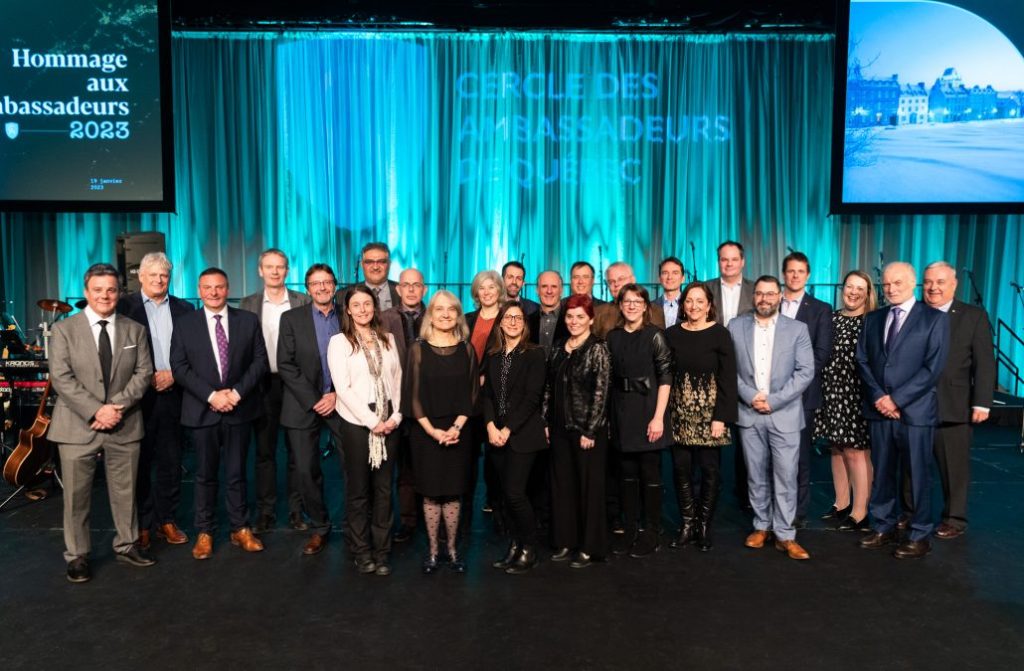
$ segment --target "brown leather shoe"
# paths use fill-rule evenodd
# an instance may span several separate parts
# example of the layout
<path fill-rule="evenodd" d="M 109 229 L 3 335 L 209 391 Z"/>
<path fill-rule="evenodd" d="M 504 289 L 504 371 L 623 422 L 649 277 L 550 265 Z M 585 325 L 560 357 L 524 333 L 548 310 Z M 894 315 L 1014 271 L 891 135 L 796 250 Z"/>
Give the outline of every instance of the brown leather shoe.
<path fill-rule="evenodd" d="M 205 532 L 200 532 L 196 542 L 192 550 L 192 555 L 195 559 L 200 560 L 208 559 L 212 556 L 213 550 L 213 545 L 212 534 Z"/>
<path fill-rule="evenodd" d="M 859 547 L 866 549 L 879 549 L 893 543 L 897 543 L 897 536 L 894 531 L 882 532 L 874 531 L 859 541 Z"/>
<path fill-rule="evenodd" d="M 756 530 L 747 536 L 745 542 L 745 546 L 749 548 L 758 549 L 763 548 L 766 542 L 770 541 L 772 538 L 772 532 L 767 530 Z"/>
<path fill-rule="evenodd" d="M 327 542 L 327 538 L 326 535 L 314 533 L 310 538 L 303 548 L 303 555 L 314 555 L 320 553 L 324 548 Z"/>
<path fill-rule="evenodd" d="M 937 527 L 934 535 L 938 538 L 944 540 L 951 540 L 957 538 L 965 533 L 966 529 L 960 528 L 944 522 Z"/>
<path fill-rule="evenodd" d="M 151 547 L 151 536 L 149 530 L 139 530 L 138 544 L 140 548 L 148 551 Z"/>
<path fill-rule="evenodd" d="M 922 558 L 931 552 L 931 546 L 929 540 L 921 540 L 919 541 L 907 541 L 899 546 L 894 553 L 894 557 L 898 559 L 905 559 Z"/>
<path fill-rule="evenodd" d="M 188 542 L 188 538 L 186 534 L 179 529 L 174 522 L 169 522 L 159 526 L 156 532 L 156 536 L 165 540 L 170 544 L 184 544 Z"/>
<path fill-rule="evenodd" d="M 243 527 L 230 533 L 230 542 L 234 545 L 240 547 L 247 552 L 257 552 L 262 551 L 264 547 L 261 541 L 253 535 L 252 530 L 248 527 Z"/>
<path fill-rule="evenodd" d="M 786 552 L 789 558 L 796 560 L 806 560 L 810 558 L 810 554 L 794 540 L 775 540 L 775 548 L 779 551 Z"/>

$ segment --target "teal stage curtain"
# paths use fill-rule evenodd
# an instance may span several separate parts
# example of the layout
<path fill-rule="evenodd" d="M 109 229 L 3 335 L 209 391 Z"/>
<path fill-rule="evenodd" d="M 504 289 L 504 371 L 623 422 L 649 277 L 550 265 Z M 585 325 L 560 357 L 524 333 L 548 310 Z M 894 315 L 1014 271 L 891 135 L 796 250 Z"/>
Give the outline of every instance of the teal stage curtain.
<path fill-rule="evenodd" d="M 819 297 L 832 301 L 832 287 L 849 268 L 861 267 L 873 274 L 881 253 L 919 265 L 942 258 L 974 270 L 991 315 L 1019 328 L 1024 312 L 1008 282 L 1024 279 L 1020 217 L 829 217 L 828 210 L 833 39 L 818 35 L 685 35 L 403 32 L 389 33 L 180 33 L 173 40 L 177 213 L 172 215 L 2 215 L 7 285 L 17 315 L 37 317 L 28 306 L 43 295 L 80 296 L 80 277 L 90 262 L 112 259 L 115 236 L 123 231 L 158 230 L 167 234 L 168 254 L 177 265 L 171 290 L 193 297 L 196 274 L 209 264 L 226 268 L 236 297 L 257 288 L 256 257 L 265 246 L 281 247 L 292 257 L 291 283 L 301 284 L 303 270 L 312 262 L 328 261 L 345 281 L 353 279 L 359 248 L 370 240 L 385 240 L 393 250 L 392 276 L 408 265 L 421 268 L 430 284 L 462 285 L 478 270 L 523 258 L 530 277 L 546 267 L 566 272 L 574 260 L 585 259 L 602 268 L 615 259 L 629 261 L 642 282 L 654 282 L 659 258 L 674 253 L 704 278 L 715 275 L 715 247 L 721 239 L 739 239 L 747 247 L 747 276 L 776 272 L 789 247 L 808 253 Z M 1007 351 L 1024 367 L 1024 347 Z M 962 278 L 961 298 L 971 299 Z"/>

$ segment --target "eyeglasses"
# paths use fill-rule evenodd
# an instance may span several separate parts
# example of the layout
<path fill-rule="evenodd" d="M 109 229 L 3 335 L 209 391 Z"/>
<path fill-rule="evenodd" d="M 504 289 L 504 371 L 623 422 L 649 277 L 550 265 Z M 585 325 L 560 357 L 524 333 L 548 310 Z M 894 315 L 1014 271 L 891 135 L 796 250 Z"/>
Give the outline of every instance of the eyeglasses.
<path fill-rule="evenodd" d="M 378 258 L 374 259 L 364 258 L 362 261 L 363 265 L 387 265 L 389 262 L 389 258 Z"/>
<path fill-rule="evenodd" d="M 645 305 L 647 303 L 642 299 L 625 299 L 621 301 L 622 306 L 623 305 L 636 307 Z"/>
<path fill-rule="evenodd" d="M 524 321 L 524 317 L 521 315 L 515 315 L 507 314 L 503 317 L 503 321 L 511 323 L 521 322 Z"/>
<path fill-rule="evenodd" d="M 424 284 L 420 282 L 400 282 L 397 286 L 401 289 L 415 288 L 416 289 L 423 288 Z"/>
<path fill-rule="evenodd" d="M 307 282 L 307 286 L 311 288 L 320 287 L 328 287 L 336 285 L 336 281 L 332 279 L 331 280 L 327 280 L 311 281 Z"/>
<path fill-rule="evenodd" d="M 780 292 L 776 291 L 772 291 L 766 292 L 754 291 L 754 298 L 773 298 L 779 296 Z"/>

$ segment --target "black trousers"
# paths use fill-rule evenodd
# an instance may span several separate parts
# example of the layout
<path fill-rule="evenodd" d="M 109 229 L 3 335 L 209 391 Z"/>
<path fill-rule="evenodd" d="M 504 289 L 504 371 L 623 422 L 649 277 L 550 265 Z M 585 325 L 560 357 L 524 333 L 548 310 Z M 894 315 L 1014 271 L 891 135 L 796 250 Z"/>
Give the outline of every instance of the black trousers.
<path fill-rule="evenodd" d="M 331 526 L 324 499 L 320 444 L 321 426 L 309 429 L 286 429 L 294 462 L 294 487 L 301 500 L 302 507 L 306 512 L 310 522 L 310 528 L 314 533 L 324 535 L 330 532 Z M 341 435 L 332 432 L 336 446 L 341 446 Z"/>
<path fill-rule="evenodd" d="M 173 523 L 179 507 L 181 495 L 183 435 L 180 419 L 181 396 L 177 391 L 156 393 L 143 404 L 145 434 L 141 441 L 136 493 L 140 530 L 147 530 L 166 523 Z"/>
<path fill-rule="evenodd" d="M 632 479 L 640 481 L 641 486 L 662 484 L 660 467 L 662 453 L 660 449 L 638 452 L 619 452 L 620 471 L 622 480 Z"/>
<path fill-rule="evenodd" d="M 505 499 L 506 514 L 512 525 L 513 537 L 524 545 L 535 546 L 537 542 L 537 520 L 528 490 L 531 477 L 538 452 L 516 452 L 506 447 L 496 448 L 492 446 L 489 450 L 490 458 L 497 475 L 500 480 Z"/>
<path fill-rule="evenodd" d="M 215 516 L 218 487 L 218 471 L 223 460 L 226 490 L 225 499 L 230 526 L 233 531 L 248 526 L 246 466 L 246 461 L 251 431 L 250 423 L 233 424 L 221 423 L 210 427 L 193 428 L 192 435 L 197 457 L 197 466 L 195 478 L 195 528 L 201 532 L 213 533 L 216 527 Z"/>
<path fill-rule="evenodd" d="M 599 431 L 593 448 L 584 451 L 580 446 L 580 433 L 554 426 L 550 428 L 552 492 L 552 539 L 555 547 L 574 549 L 602 558 L 608 555 L 608 533 L 605 503 L 605 492 L 608 452 L 608 437 L 604 430 Z"/>
<path fill-rule="evenodd" d="M 813 436 L 815 421 L 815 409 L 804 409 L 805 421 L 805 427 L 800 433 L 800 438 L 798 472 L 798 485 L 796 517 L 802 519 L 807 517 L 811 496 L 810 480 Z"/>
<path fill-rule="evenodd" d="M 971 423 L 943 423 L 934 429 L 934 455 L 940 477 L 943 496 L 943 505 L 941 521 L 961 530 L 967 529 L 967 501 L 970 477 L 970 447 L 973 433 Z M 902 483 L 901 494 L 903 510 L 908 512 L 913 510 L 912 488 L 910 468 L 905 459 L 901 462 L 902 472 Z"/>
<path fill-rule="evenodd" d="M 257 507 L 259 514 L 268 516 L 272 519 L 276 519 L 277 485 L 277 457 L 281 410 L 283 395 L 283 384 L 278 374 L 268 374 L 265 379 L 263 394 L 264 415 L 252 424 L 256 434 L 256 449 L 255 470 Z M 301 498 L 294 481 L 295 464 L 286 435 L 287 465 L 287 493 L 289 514 L 301 513 Z"/>
<path fill-rule="evenodd" d="M 386 458 L 379 468 L 373 469 L 369 463 L 369 428 L 349 423 L 341 419 L 341 437 L 346 478 L 345 536 L 348 549 L 356 560 L 371 559 L 376 562 L 387 560 L 391 547 L 392 499 L 392 486 L 394 462 L 397 456 L 398 435 L 394 432 L 386 438 Z"/>
<path fill-rule="evenodd" d="M 421 507 L 415 489 L 415 480 L 412 462 L 411 447 L 409 437 L 410 427 L 408 423 L 415 420 L 403 419 L 398 441 L 397 456 L 397 483 L 399 524 L 411 528 L 415 528 Z"/>

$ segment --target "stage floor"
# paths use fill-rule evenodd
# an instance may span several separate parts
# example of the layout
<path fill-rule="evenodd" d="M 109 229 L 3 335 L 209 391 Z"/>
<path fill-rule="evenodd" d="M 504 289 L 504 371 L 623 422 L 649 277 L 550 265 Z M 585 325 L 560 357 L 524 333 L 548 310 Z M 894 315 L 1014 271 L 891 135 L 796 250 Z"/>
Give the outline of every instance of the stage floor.
<path fill-rule="evenodd" d="M 336 456 L 325 462 L 329 500 L 336 524 L 326 551 L 312 558 L 300 554 L 307 534 L 280 528 L 265 536 L 266 552 L 249 556 L 228 544 L 226 531 L 219 532 L 211 561 L 193 561 L 188 548 L 154 541 L 155 567 L 137 568 L 114 562 L 110 545 L 113 533 L 103 487 L 95 489 L 93 581 L 73 586 L 64 577 L 60 495 L 33 504 L 20 497 L 0 513 L 0 652 L 3 669 L 118 668 L 389 669 L 864 669 L 1024 669 L 1024 534 L 1020 503 L 1024 495 L 1024 456 L 1018 452 L 1019 429 L 979 429 L 972 454 L 971 525 L 967 535 L 951 542 L 935 541 L 931 556 L 907 562 L 856 547 L 857 534 L 827 530 L 815 518 L 832 503 L 827 457 L 814 459 L 813 523 L 798 538 L 813 556 L 809 562 L 793 562 L 773 549 L 749 550 L 741 545 L 749 524 L 725 486 L 712 552 L 664 549 L 648 559 L 617 558 L 579 571 L 547 560 L 526 576 L 508 576 L 488 566 L 505 548 L 478 505 L 466 551 L 469 573 L 423 576 L 418 568 L 426 547 L 422 532 L 412 542 L 394 545 L 392 577 L 359 576 L 345 552 L 339 527 L 341 487 Z M 182 520 L 191 519 L 191 479 L 185 486 Z M 675 529 L 675 506 L 665 503 L 671 531 Z M 725 457 L 724 476 L 731 483 L 731 456 Z M 3 484 L 0 500 L 11 491 Z"/>

